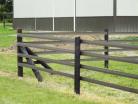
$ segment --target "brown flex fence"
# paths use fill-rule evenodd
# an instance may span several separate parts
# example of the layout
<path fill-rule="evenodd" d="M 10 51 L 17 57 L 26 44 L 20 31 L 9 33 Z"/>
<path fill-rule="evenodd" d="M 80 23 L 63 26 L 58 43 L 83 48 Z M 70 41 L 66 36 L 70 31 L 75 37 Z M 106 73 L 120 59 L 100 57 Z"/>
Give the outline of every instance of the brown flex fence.
<path fill-rule="evenodd" d="M 54 32 L 41 33 L 37 32 L 33 33 L 34 32 L 26 33 L 22 33 L 22 30 L 18 30 L 17 40 L 18 60 L 18 75 L 19 77 L 23 77 L 23 67 L 31 68 L 35 75 L 38 80 L 38 81 L 42 81 L 43 79 L 39 71 L 44 71 L 52 74 L 59 75 L 71 78 L 75 79 L 74 80 L 74 88 L 76 93 L 80 95 L 80 81 L 84 81 L 113 88 L 118 89 L 125 91 L 136 93 L 138 94 L 138 89 L 128 87 L 119 85 L 94 79 L 81 76 L 81 69 L 85 70 L 94 71 L 102 73 L 114 75 L 138 80 L 138 74 L 132 74 L 111 69 L 110 71 L 109 66 L 109 60 L 111 60 L 119 62 L 124 62 L 132 64 L 138 64 L 138 56 L 132 56 L 134 57 L 129 56 L 123 57 L 110 55 L 109 52 L 121 51 L 128 50 L 126 51 L 132 50 L 136 51 L 138 50 L 138 46 L 123 44 L 124 40 L 109 40 L 109 35 L 108 30 L 105 30 L 104 35 L 104 40 L 88 40 L 82 39 L 78 36 L 71 39 L 63 37 L 66 35 L 73 34 L 75 35 L 80 34 L 85 34 L 83 33 L 59 32 L 54 33 Z M 74 55 L 74 59 L 58 60 L 51 59 L 42 57 L 42 55 L 40 58 L 39 54 L 64 54 L 67 53 Z M 74 68 L 74 73 L 72 74 L 64 72 L 59 71 L 55 71 L 49 64 L 49 63 L 53 63 L 58 64 L 69 66 Z M 87 61 L 96 61 L 98 60 L 103 60 L 104 62 L 104 68 L 100 68 L 98 67 L 85 65 L 80 62 Z M 71 45 L 75 47 L 74 48 L 64 49 L 66 48 L 54 47 L 50 45 L 62 44 L 64 43 L 69 44 L 73 44 Z M 90 49 L 86 50 L 81 48 L 82 45 L 87 45 L 92 46 L 90 45 L 99 46 L 103 47 L 103 49 L 94 49 L 96 50 Z M 27 37 L 30 38 L 38 39 L 37 40 L 30 42 L 24 42 L 23 39 Z M 42 67 L 35 66 L 39 63 Z M 35 51 L 31 48 L 39 49 Z M 62 37 L 58 37 L 58 35 L 62 35 Z M 26 61 L 24 62 L 23 60 L 25 57 Z M 85 57 L 87 57 L 82 59 L 81 56 Z M 38 51 L 42 49 L 45 51 Z M 116 47 L 111 49 L 110 48 L 110 47 Z M 104 54 L 99 53 L 99 52 L 103 52 Z M 90 34 L 91 33 L 84 33 L 86 34 Z"/>

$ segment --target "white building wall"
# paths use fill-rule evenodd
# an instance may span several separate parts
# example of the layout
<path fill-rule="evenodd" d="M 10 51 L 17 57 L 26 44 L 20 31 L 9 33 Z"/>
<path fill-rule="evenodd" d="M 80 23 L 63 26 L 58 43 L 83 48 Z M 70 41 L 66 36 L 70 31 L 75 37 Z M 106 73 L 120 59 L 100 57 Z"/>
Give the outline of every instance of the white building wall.
<path fill-rule="evenodd" d="M 75 0 L 54 0 L 54 17 L 74 17 L 75 7 Z"/>
<path fill-rule="evenodd" d="M 40 18 L 47 17 L 74 17 L 75 15 L 75 0 L 14 0 L 14 17 L 17 18 L 32 18 L 36 17 Z M 76 0 L 76 16 L 79 17 L 87 17 L 104 16 L 113 16 L 113 0 Z M 138 0 L 117 0 L 117 16 L 138 16 Z"/>
<path fill-rule="evenodd" d="M 75 9 L 75 0 L 14 0 L 14 17 L 17 18 L 39 18 L 54 17 L 52 16 L 57 17 L 74 17 Z"/>
<path fill-rule="evenodd" d="M 90 17 L 97 16 L 113 16 L 113 0 L 77 0 L 76 7 L 76 12 L 78 17 L 88 17 L 92 16 Z"/>
<path fill-rule="evenodd" d="M 35 0 L 14 0 L 14 18 L 34 18 L 36 13 L 35 10 L 36 6 L 35 8 Z"/>
<path fill-rule="evenodd" d="M 53 11 L 54 9 L 53 0 L 32 0 L 36 2 L 33 3 L 35 4 L 31 6 L 35 6 L 35 17 L 38 18 L 52 17 L 53 17 Z M 28 0 L 28 1 L 29 1 L 30 0 Z"/>
<path fill-rule="evenodd" d="M 117 0 L 117 16 L 138 16 L 138 0 Z"/>

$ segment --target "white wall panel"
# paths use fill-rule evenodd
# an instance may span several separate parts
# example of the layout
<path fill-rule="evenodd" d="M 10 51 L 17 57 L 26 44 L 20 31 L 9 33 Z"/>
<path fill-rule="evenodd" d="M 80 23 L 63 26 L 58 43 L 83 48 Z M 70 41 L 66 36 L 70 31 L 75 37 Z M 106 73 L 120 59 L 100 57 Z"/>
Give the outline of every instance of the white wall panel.
<path fill-rule="evenodd" d="M 117 16 L 138 16 L 138 0 L 117 0 Z"/>
<path fill-rule="evenodd" d="M 57 17 L 73 17 L 74 16 L 75 6 L 75 0 L 54 0 L 54 16 Z"/>
<path fill-rule="evenodd" d="M 35 1 L 37 0 L 14 0 L 14 18 L 30 18 L 35 17 Z"/>
<path fill-rule="evenodd" d="M 36 18 L 43 17 L 53 17 L 53 10 L 54 6 L 53 8 L 54 4 L 53 6 L 53 0 L 36 0 L 35 7 L 36 16 L 35 14 Z M 32 6 L 34 6 L 33 4 Z M 28 1 L 29 1 L 30 0 L 28 0 Z"/>
<path fill-rule="evenodd" d="M 76 6 L 77 12 L 77 16 L 80 17 L 95 16 L 113 16 L 113 0 L 77 0 L 77 8 Z"/>

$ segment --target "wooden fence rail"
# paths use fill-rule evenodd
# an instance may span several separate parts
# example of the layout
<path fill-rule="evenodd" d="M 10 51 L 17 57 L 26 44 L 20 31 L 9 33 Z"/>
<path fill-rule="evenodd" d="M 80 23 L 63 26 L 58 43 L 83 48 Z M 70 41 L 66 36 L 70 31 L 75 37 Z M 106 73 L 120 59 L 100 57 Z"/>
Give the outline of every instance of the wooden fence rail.
<path fill-rule="evenodd" d="M 114 75 L 123 77 L 127 78 L 131 78 L 137 80 L 138 80 L 138 74 L 132 74 L 115 70 L 115 69 L 110 70 L 109 67 L 109 61 L 112 60 L 119 62 L 126 62 L 132 64 L 138 64 L 138 56 L 128 57 L 113 56 L 109 54 L 109 52 L 124 51 L 131 51 L 135 50 L 138 51 L 138 46 L 134 46 L 126 44 L 124 44 L 118 41 L 112 40 L 112 42 L 109 38 L 109 33 L 107 29 L 104 32 L 104 41 L 93 40 L 93 41 L 89 40 L 85 40 L 78 37 L 71 39 L 60 37 L 54 37 L 54 34 L 54 33 L 46 33 L 27 33 L 23 34 L 21 29 L 18 30 L 17 41 L 17 50 L 18 70 L 18 75 L 19 77 L 23 77 L 23 67 L 31 68 L 33 72 L 38 80 L 39 81 L 43 81 L 43 79 L 39 71 L 44 71 L 49 73 L 68 77 L 74 79 L 74 90 L 76 94 L 80 94 L 80 84 L 81 80 L 87 82 L 105 86 L 130 92 L 137 93 L 138 95 L 138 89 L 132 88 L 111 83 L 98 80 L 81 76 L 81 69 L 84 70 L 89 70 L 99 72 L 101 73 Z M 74 68 L 74 74 L 65 73 L 65 72 L 56 71 L 48 65 L 50 64 L 48 63 L 52 63 L 64 65 Z M 74 55 L 74 59 L 69 59 L 61 60 L 45 58 L 41 56 L 38 55 L 41 54 L 51 54 L 49 55 L 58 54 L 70 54 Z M 99 68 L 99 67 L 83 65 L 84 64 L 80 63 L 84 61 L 104 61 L 104 68 Z M 81 44 L 82 46 L 84 44 L 95 45 L 102 46 L 105 48 L 103 49 L 94 49 L 86 50 L 81 48 Z M 50 45 L 62 44 L 64 43 L 69 44 L 70 44 L 75 47 L 72 49 L 58 48 Z M 42 41 L 40 41 L 24 42 L 23 39 L 25 37 L 41 39 L 46 39 Z M 33 51 L 32 48 L 41 49 L 43 49 L 43 51 Z M 38 67 L 34 64 L 39 64 L 43 67 Z M 115 47 L 118 49 L 110 49 L 110 47 Z M 67 34 L 72 34 L 70 33 L 61 33 L 61 34 Z M 81 56 L 88 57 L 86 58 L 81 58 Z M 27 59 L 25 63 L 23 59 Z M 56 32 L 55 35 L 60 34 Z M 100 53 L 103 52 L 103 54 Z M 86 33 L 89 34 L 91 33 Z"/>

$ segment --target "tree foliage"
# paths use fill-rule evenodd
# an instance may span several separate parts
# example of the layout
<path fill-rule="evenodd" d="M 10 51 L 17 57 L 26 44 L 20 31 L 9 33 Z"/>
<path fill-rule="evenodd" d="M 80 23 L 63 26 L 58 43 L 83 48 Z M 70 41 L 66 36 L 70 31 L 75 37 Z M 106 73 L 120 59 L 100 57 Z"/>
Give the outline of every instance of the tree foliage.
<path fill-rule="evenodd" d="M 0 11 L 1 13 L 6 12 L 12 12 L 12 1 L 14 0 L 0 0 Z"/>
<path fill-rule="evenodd" d="M 13 10 L 13 5 L 12 4 L 13 0 L 0 0 L 0 20 L 2 20 L 4 12 L 5 13 L 11 13 Z"/>

